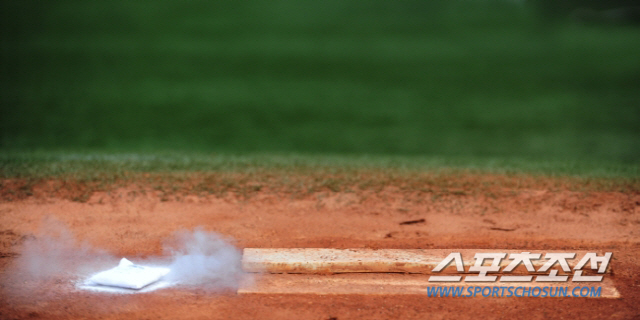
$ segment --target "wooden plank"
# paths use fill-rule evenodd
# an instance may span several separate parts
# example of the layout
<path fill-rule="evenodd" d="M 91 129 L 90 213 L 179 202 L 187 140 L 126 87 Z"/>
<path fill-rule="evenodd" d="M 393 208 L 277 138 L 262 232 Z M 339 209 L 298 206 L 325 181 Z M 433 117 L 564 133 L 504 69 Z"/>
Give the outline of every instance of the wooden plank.
<path fill-rule="evenodd" d="M 475 263 L 474 257 L 475 253 L 521 253 L 521 250 L 481 249 L 350 249 L 311 248 L 245 248 L 243 254 L 243 267 L 246 272 L 287 273 L 380 273 L 389 272 L 430 274 L 435 267 L 452 252 L 461 252 L 466 274 L 469 266 Z M 575 259 L 566 260 L 572 269 L 588 251 L 577 252 Z M 440 274 L 458 273 L 453 262 L 448 267 L 442 270 Z M 522 264 L 511 273 L 516 274 L 532 274 Z M 545 263 L 546 259 L 532 260 L 533 267 L 537 270 Z M 529 250 L 533 253 L 542 253 L 542 259 L 547 252 L 563 252 L 551 250 Z M 513 260 L 503 259 L 500 264 L 502 269 Z M 584 274 L 593 274 L 589 263 L 584 269 Z M 611 263 L 605 272 L 611 274 Z M 557 263 L 553 269 L 560 269 Z M 598 252 L 599 256 L 605 252 Z"/>
<path fill-rule="evenodd" d="M 571 294 L 575 287 L 601 288 L 599 298 L 621 298 L 611 279 L 606 277 L 602 282 L 594 283 L 513 283 L 509 284 L 496 282 L 492 283 L 467 283 L 463 282 L 451 284 L 434 283 L 428 281 L 429 276 L 419 274 L 351 273 L 347 274 L 320 275 L 316 274 L 268 274 L 258 275 L 253 281 L 245 283 L 237 290 L 238 294 L 308 294 L 325 295 L 348 294 L 373 295 L 428 295 L 433 296 L 433 290 L 437 287 L 462 287 L 463 296 L 470 296 L 469 287 L 474 285 L 472 292 L 478 287 L 498 288 L 494 292 L 492 288 L 490 296 L 495 293 L 494 297 L 508 297 L 508 287 L 515 288 L 519 287 L 532 288 L 536 286 L 541 287 L 553 288 L 546 297 L 553 298 L 549 295 L 555 293 L 556 297 L 560 297 L 557 288 L 566 288 L 566 293 Z M 519 289 L 516 293 L 523 294 L 524 289 Z M 483 297 L 481 293 L 476 293 L 475 297 Z M 534 291 L 542 295 L 542 289 Z M 490 293 L 485 288 L 485 294 Z M 592 289 L 582 289 L 587 291 Z"/>

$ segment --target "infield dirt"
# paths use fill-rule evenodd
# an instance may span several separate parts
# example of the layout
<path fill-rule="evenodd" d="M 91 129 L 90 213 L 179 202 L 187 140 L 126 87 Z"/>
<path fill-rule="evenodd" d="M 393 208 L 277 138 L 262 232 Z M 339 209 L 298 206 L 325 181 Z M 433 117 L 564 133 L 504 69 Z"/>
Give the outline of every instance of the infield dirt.
<path fill-rule="evenodd" d="M 577 191 L 560 183 L 528 184 L 522 187 L 493 185 L 476 192 L 478 185 L 453 176 L 461 187 L 455 190 L 440 191 L 399 188 L 390 185 L 374 190 L 320 190 L 303 194 L 254 188 L 250 195 L 235 193 L 213 194 L 176 190 L 171 195 L 143 182 L 127 183 L 78 198 L 77 190 L 84 187 L 58 181 L 40 181 L 25 195 L 19 195 L 19 181 L 4 180 L 0 210 L 0 318 L 93 319 L 175 319 L 258 318 L 262 319 L 449 318 L 555 318 L 630 319 L 640 315 L 640 194 L 636 191 Z M 407 249 L 450 248 L 473 249 L 511 249 L 533 251 L 564 251 L 587 250 L 614 252 L 611 264 L 615 284 L 621 295 L 620 299 L 556 298 L 429 298 L 424 295 L 389 295 L 237 294 L 233 291 L 215 292 L 191 288 L 168 288 L 145 294 L 116 295 L 75 290 L 71 277 L 59 276 L 28 290 L 20 289 L 34 284 L 12 278 L 11 267 L 21 254 L 25 240 L 38 238 L 41 221 L 50 216 L 63 223 L 76 238 L 117 257 L 143 258 L 162 256 L 162 243 L 175 232 L 199 227 L 234 239 L 237 247 L 276 248 L 314 247 L 323 248 L 390 248 Z"/>

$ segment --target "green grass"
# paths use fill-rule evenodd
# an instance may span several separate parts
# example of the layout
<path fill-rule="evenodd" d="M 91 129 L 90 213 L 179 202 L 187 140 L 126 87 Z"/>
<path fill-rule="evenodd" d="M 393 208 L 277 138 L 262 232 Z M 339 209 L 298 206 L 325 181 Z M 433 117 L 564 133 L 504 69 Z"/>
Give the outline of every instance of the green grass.
<path fill-rule="evenodd" d="M 179 199 L 187 194 L 224 196 L 230 193 L 245 199 L 259 192 L 289 194 L 293 197 L 302 197 L 325 192 L 346 192 L 398 190 L 419 200 L 430 194 L 432 197 L 470 195 L 483 195 L 493 197 L 497 194 L 517 192 L 523 189 L 569 190 L 580 192 L 607 191 L 631 193 L 640 191 L 640 167 L 601 162 L 533 161 L 513 159 L 467 157 L 351 156 L 338 155 L 264 154 L 241 155 L 192 153 L 153 153 L 135 154 L 55 152 L 9 152 L 0 154 L 0 198 L 7 202 L 36 194 L 65 197 L 71 200 L 85 202 L 97 191 L 110 191 L 124 186 L 137 193 L 145 193 L 151 190 L 158 191 L 162 200 Z"/>
<path fill-rule="evenodd" d="M 564 22 L 543 28 L 533 12 L 504 1 L 360 1 L 352 0 L 310 1 L 281 0 L 265 1 L 34 1 L 2 1 L 2 62 L 0 68 L 0 147 L 3 176 L 58 174 L 84 168 L 142 171 L 149 170 L 211 170 L 260 166 L 359 166 L 429 168 L 449 167 L 493 170 L 637 177 L 640 149 L 640 30 L 633 27 L 586 27 Z M 64 149 L 89 155 L 92 149 L 102 156 L 78 155 L 55 151 Z M 202 157 L 207 154 L 254 154 L 249 156 Z M 254 155 L 256 154 L 308 154 L 289 157 Z M 184 152 L 188 156 L 165 155 L 165 150 Z"/>
<path fill-rule="evenodd" d="M 640 165 L 623 165 L 609 162 L 569 161 L 532 161 L 524 159 L 505 158 L 456 157 L 396 156 L 364 156 L 289 154 L 250 154 L 244 155 L 193 153 L 149 153 L 135 154 L 111 153 L 79 153 L 42 151 L 40 152 L 8 152 L 0 154 L 0 178 L 28 178 L 43 179 L 69 176 L 82 179 L 90 179 L 106 175 L 117 176 L 139 173 L 262 173 L 266 172 L 299 174 L 316 173 L 339 174 L 365 172 L 391 172 L 408 174 L 431 173 L 453 174 L 458 173 L 490 173 L 508 175 L 524 173 L 549 177 L 616 178 L 640 179 Z"/>

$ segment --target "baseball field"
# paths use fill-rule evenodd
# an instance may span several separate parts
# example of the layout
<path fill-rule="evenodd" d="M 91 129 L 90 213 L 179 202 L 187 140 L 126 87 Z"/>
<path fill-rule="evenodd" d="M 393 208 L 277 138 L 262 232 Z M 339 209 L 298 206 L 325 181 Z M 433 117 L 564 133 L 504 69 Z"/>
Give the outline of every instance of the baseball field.
<path fill-rule="evenodd" d="M 416 1 L 292 1 L 36 1 L 1 1 L 0 126 L 0 319 L 42 318 L 47 319 L 288 319 L 541 318 L 631 319 L 640 315 L 640 95 L 640 29 L 626 16 L 586 1 L 565 1 L 562 9 L 543 1 Z M 433 297 L 419 290 L 420 274 L 406 272 L 287 274 L 243 271 L 242 248 L 408 249 L 457 251 L 578 252 L 613 253 L 605 278 L 615 294 L 605 297 Z M 147 292 L 112 293 L 86 289 L 82 284 L 93 273 L 113 267 L 122 256 L 138 264 L 170 264 L 178 284 Z M 326 284 L 345 280 L 348 288 L 332 289 Z"/>

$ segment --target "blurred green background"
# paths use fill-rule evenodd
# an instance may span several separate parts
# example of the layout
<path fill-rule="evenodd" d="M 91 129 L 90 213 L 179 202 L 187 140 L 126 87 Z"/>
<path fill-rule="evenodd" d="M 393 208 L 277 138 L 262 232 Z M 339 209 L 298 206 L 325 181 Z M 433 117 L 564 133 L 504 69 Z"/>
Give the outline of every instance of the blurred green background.
<path fill-rule="evenodd" d="M 574 13 L 584 2 L 447 0 L 419 1 L 300 0 L 236 1 L 162 0 L 62 1 L 2 0 L 1 127 L 0 150 L 95 150 L 120 152 L 172 150 L 233 153 L 276 152 L 453 156 L 600 161 L 637 165 L 640 154 L 640 28 L 625 21 L 597 18 L 582 22 Z"/>

